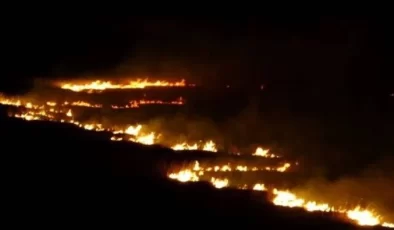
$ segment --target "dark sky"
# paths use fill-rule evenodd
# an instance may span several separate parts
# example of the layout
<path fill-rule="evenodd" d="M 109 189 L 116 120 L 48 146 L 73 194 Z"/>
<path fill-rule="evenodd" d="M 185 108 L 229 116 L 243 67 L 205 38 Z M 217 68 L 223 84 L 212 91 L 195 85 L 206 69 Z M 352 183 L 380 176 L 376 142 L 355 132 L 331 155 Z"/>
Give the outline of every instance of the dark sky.
<path fill-rule="evenodd" d="M 392 71 L 388 66 L 389 28 L 384 21 L 368 18 L 349 18 L 319 17 L 299 19 L 295 18 L 284 19 L 279 17 L 212 18 L 160 18 L 128 17 L 42 18 L 38 19 L 24 17 L 3 22 L 3 39 L 2 56 L 5 61 L 2 84 L 20 85 L 25 83 L 34 76 L 52 78 L 56 76 L 66 76 L 75 77 L 82 74 L 101 74 L 112 75 L 116 73 L 139 77 L 146 76 L 157 78 L 184 77 L 190 81 L 207 85 L 213 82 L 220 84 L 254 85 L 262 83 L 286 89 L 304 87 L 313 90 L 363 91 L 367 88 L 388 91 L 392 90 Z"/>

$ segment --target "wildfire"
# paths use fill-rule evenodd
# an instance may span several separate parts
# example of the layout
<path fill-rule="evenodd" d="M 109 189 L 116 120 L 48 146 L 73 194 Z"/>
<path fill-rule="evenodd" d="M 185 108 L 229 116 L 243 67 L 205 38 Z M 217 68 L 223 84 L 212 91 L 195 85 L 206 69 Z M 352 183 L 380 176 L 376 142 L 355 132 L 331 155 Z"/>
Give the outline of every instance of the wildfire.
<path fill-rule="evenodd" d="M 144 80 L 140 79 L 136 80 L 127 82 L 128 83 L 122 84 L 118 83 L 114 83 L 110 81 L 102 81 L 98 80 L 91 82 L 83 84 L 71 83 L 60 83 L 60 86 L 62 89 L 69 90 L 76 92 L 87 91 L 102 91 L 110 89 L 142 89 L 148 87 L 178 87 L 195 86 L 192 84 L 186 85 L 184 78 L 180 81 L 175 82 L 163 81 L 157 80 L 159 81 L 150 81 L 147 79 Z"/>
<path fill-rule="evenodd" d="M 168 174 L 168 178 L 182 182 L 196 182 L 202 180 L 210 182 L 216 188 L 234 187 L 240 189 L 247 189 L 259 191 L 266 191 L 272 195 L 272 202 L 274 205 L 294 208 L 302 208 L 309 212 L 319 211 L 322 212 L 335 212 L 359 225 L 366 226 L 371 226 L 380 225 L 385 227 L 394 228 L 394 223 L 385 222 L 383 218 L 372 210 L 364 209 L 359 206 L 349 209 L 345 209 L 341 207 L 334 207 L 327 203 L 310 200 L 298 196 L 290 191 L 267 187 L 264 183 L 258 183 L 251 185 L 239 185 L 234 183 L 228 178 L 222 178 L 210 176 L 216 172 L 224 172 L 273 171 L 282 173 L 287 172 L 292 164 L 285 162 L 278 166 L 274 167 L 263 167 L 230 163 L 214 165 L 206 164 L 202 165 L 197 161 L 191 165 L 176 172 L 172 172 Z M 0 94 L 0 104 L 20 107 L 24 110 L 10 115 L 27 120 L 45 120 L 64 123 L 69 123 L 86 130 L 112 132 L 111 140 L 116 141 L 130 141 L 148 145 L 156 144 L 162 137 L 158 138 L 160 134 L 150 130 L 142 124 L 131 125 L 123 128 L 115 127 L 107 127 L 98 123 L 85 123 L 76 120 L 72 106 L 82 107 L 103 108 L 102 104 L 93 104 L 83 101 L 67 102 L 69 101 L 62 102 L 48 101 L 42 104 L 37 104 L 22 98 L 6 98 Z M 151 84 L 147 81 L 139 81 L 140 85 L 136 83 L 131 83 L 125 86 L 120 85 L 111 85 L 109 88 L 99 84 L 93 84 L 96 88 L 84 85 L 80 87 L 70 86 L 69 90 L 78 91 L 95 89 L 97 90 L 114 89 L 118 86 L 122 89 L 127 88 L 141 88 L 154 86 L 161 87 L 181 87 L 185 86 L 184 80 L 182 85 L 177 85 L 173 83 L 164 84 L 164 82 Z M 172 145 L 171 148 L 176 151 L 181 150 L 195 150 L 199 149 L 204 151 L 217 152 L 217 146 L 211 139 L 206 142 L 196 143 L 190 144 L 186 142 Z M 279 156 L 270 153 L 268 149 L 258 147 L 252 155 L 257 157 L 274 158 L 279 158 Z M 165 102 L 157 101 L 148 101 L 140 100 L 138 101 L 131 101 L 128 106 L 132 108 L 137 108 L 141 105 L 152 104 L 165 104 Z M 184 99 L 180 98 L 175 102 L 170 102 L 170 104 L 182 104 Z M 119 106 L 119 109 L 125 107 Z"/>
<path fill-rule="evenodd" d="M 298 196 L 291 192 L 286 190 L 281 190 L 274 188 L 269 190 L 263 183 L 257 183 L 250 187 L 246 185 L 242 186 L 234 186 L 239 189 L 249 189 L 257 191 L 266 191 L 272 194 L 273 197 L 271 201 L 274 205 L 292 208 L 302 208 L 309 212 L 335 212 L 361 226 L 373 226 L 380 225 L 384 227 L 394 228 L 394 223 L 383 222 L 381 217 L 375 212 L 371 210 L 363 209 L 359 206 L 351 209 L 336 208 L 326 203 L 319 203 L 315 201 L 310 201 L 306 199 L 298 197 Z M 171 173 L 167 176 L 171 179 L 177 180 L 181 182 L 193 182 L 200 181 L 200 177 L 204 172 L 197 162 L 196 162 L 193 168 L 182 170 L 177 173 Z M 227 178 L 220 179 L 212 177 L 208 180 L 215 188 L 222 188 L 231 186 L 231 181 Z"/>
<path fill-rule="evenodd" d="M 181 172 L 186 170 L 187 171 L 192 171 L 197 173 L 197 175 L 204 175 L 204 172 L 228 172 L 237 171 L 241 172 L 256 171 L 270 171 L 285 172 L 292 165 L 289 163 L 283 163 L 283 165 L 276 167 L 260 167 L 254 166 L 240 165 L 228 163 L 226 164 L 218 165 L 204 166 L 204 167 L 200 165 L 199 161 L 195 161 L 193 165 L 187 168 L 184 168 Z"/>
<path fill-rule="evenodd" d="M 39 109 L 43 110 L 47 108 L 44 107 L 77 107 L 98 108 L 102 108 L 105 106 L 102 104 L 94 104 L 84 101 L 76 101 L 72 102 L 66 101 L 62 102 L 48 101 L 42 104 L 35 104 L 29 101 L 21 99 L 15 98 L 9 98 L 5 97 L 0 94 L 0 104 L 13 106 L 20 107 L 25 107 L 29 109 Z M 113 109 L 123 109 L 138 108 L 144 105 L 184 105 L 185 101 L 181 96 L 175 100 L 170 101 L 156 100 L 143 100 L 145 99 L 137 100 L 131 100 L 128 104 L 124 105 L 108 105 Z"/>
<path fill-rule="evenodd" d="M 157 144 L 158 134 L 155 132 L 142 132 L 143 126 L 139 124 L 135 126 L 129 126 L 123 129 L 112 127 L 105 127 L 101 124 L 93 123 L 85 123 L 75 120 L 73 111 L 69 106 L 87 107 L 100 108 L 104 106 L 97 104 L 93 104 L 83 101 L 68 102 L 68 101 L 60 103 L 52 101 L 48 101 L 41 105 L 33 103 L 29 101 L 17 98 L 7 98 L 1 95 L 0 96 L 0 104 L 19 107 L 23 107 L 27 110 L 18 113 L 12 114 L 12 116 L 26 120 L 45 120 L 64 123 L 70 123 L 87 130 L 98 131 L 107 131 L 112 132 L 114 136 L 110 137 L 112 141 L 130 141 L 148 145 Z M 140 104 L 152 104 L 156 103 L 161 104 L 183 104 L 183 98 L 179 98 L 176 102 L 148 101 L 141 100 L 137 102 L 137 106 Z M 211 139 L 204 144 L 201 149 L 205 151 L 217 152 L 216 145 Z M 116 136 L 120 134 L 126 134 L 122 137 Z"/>

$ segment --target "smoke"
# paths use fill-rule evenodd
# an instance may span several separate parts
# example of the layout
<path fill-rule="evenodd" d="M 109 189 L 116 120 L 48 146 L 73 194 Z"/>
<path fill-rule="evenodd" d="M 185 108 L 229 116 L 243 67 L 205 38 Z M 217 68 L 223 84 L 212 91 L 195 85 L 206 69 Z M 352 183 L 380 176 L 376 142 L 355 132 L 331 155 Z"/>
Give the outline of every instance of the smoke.
<path fill-rule="evenodd" d="M 373 119 L 373 115 L 359 113 L 358 119 L 339 119 L 335 116 L 322 117 L 297 117 L 290 111 L 282 108 L 277 112 L 268 113 L 261 110 L 261 104 L 251 100 L 249 104 L 238 111 L 232 116 L 224 116 L 220 119 L 209 119 L 205 116 L 178 114 L 176 116 L 152 120 L 147 126 L 161 131 L 165 137 L 175 138 L 170 140 L 175 142 L 205 139 L 213 139 L 224 151 L 230 151 L 232 146 L 236 146 L 242 153 L 250 153 L 259 145 L 267 147 L 272 151 L 289 159 L 297 159 L 300 163 L 300 174 L 284 176 L 297 181 L 297 185 L 292 191 L 308 199 L 332 204 L 339 207 L 353 208 L 358 205 L 374 210 L 383 215 L 386 221 L 394 221 L 394 170 L 392 166 L 394 162 L 394 157 L 390 156 L 391 152 L 394 148 L 386 128 L 376 129 L 377 125 L 384 121 Z M 242 181 L 263 179 L 257 175 L 250 175 Z M 378 137 L 371 136 L 372 130 L 382 134 Z M 337 110 L 343 117 L 347 114 L 346 110 Z M 388 128 L 391 123 L 384 123 Z M 366 116 L 372 120 L 366 121 Z M 301 180 L 296 178 L 301 174 Z M 331 119 L 331 123 L 324 123 Z M 360 131 L 359 127 L 364 127 Z"/>
<path fill-rule="evenodd" d="M 275 154 L 283 156 L 287 159 L 296 159 L 299 163 L 303 181 L 294 189 L 295 193 L 313 200 L 340 205 L 346 204 L 350 206 L 360 204 L 371 207 L 381 213 L 390 220 L 394 220 L 394 172 L 391 166 L 394 161 L 392 157 L 384 157 L 394 149 L 390 132 L 393 124 L 376 114 L 373 106 L 367 110 L 353 112 L 349 110 L 347 102 L 339 105 L 324 104 L 324 109 L 316 105 L 311 111 L 306 108 L 311 105 L 293 96 L 290 104 L 289 98 L 266 94 L 266 92 L 239 91 L 223 92 L 218 91 L 212 92 L 202 90 L 199 94 L 187 93 L 188 103 L 180 108 L 172 109 L 164 106 L 133 110 L 116 111 L 109 109 L 93 109 L 77 108 L 73 111 L 77 120 L 102 123 L 106 126 L 124 126 L 140 123 L 144 125 L 143 133 L 156 132 L 159 136 L 159 142 L 167 147 L 179 142 L 197 143 L 212 140 L 218 145 L 219 150 L 231 153 L 235 149 L 243 153 L 252 153 L 258 145 L 271 149 Z M 37 81 L 33 90 L 23 96 L 32 100 L 47 100 L 49 95 L 54 98 L 92 101 L 102 99 L 110 101 L 116 99 L 107 98 L 107 94 L 86 94 L 67 92 L 47 87 L 47 82 Z M 148 89 L 147 94 L 153 94 Z M 259 179 L 257 175 L 252 180 Z M 129 96 L 123 95 L 123 99 Z"/>
<path fill-rule="evenodd" d="M 304 184 L 294 188 L 294 192 L 302 197 L 306 197 L 312 200 L 329 203 L 340 207 L 347 206 L 351 208 L 359 205 L 376 211 L 384 216 L 386 221 L 394 221 L 394 170 L 392 166 L 394 162 L 394 156 L 387 156 L 382 158 L 374 163 L 372 163 L 358 174 L 350 176 L 343 176 L 336 180 L 332 181 L 322 177 L 314 177 Z"/>

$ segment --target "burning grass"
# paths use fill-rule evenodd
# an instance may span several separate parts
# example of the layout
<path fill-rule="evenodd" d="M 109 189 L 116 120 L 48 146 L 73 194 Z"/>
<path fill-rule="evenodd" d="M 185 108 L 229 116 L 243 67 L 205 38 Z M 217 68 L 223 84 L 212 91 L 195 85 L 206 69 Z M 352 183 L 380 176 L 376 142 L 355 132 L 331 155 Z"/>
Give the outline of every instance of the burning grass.
<path fill-rule="evenodd" d="M 153 81 L 146 79 L 136 79 L 138 80 L 123 81 L 119 82 L 105 81 L 97 80 L 90 82 L 59 82 L 54 84 L 64 90 L 70 90 L 76 92 L 80 92 L 84 91 L 89 92 L 101 92 L 107 90 L 114 90 L 137 89 L 142 89 L 150 87 L 161 87 L 165 88 L 178 87 L 193 87 L 195 84 L 186 84 L 186 81 L 183 79 L 179 81 L 172 82 L 159 80 Z"/>
<path fill-rule="evenodd" d="M 281 183 L 278 175 L 285 174 L 292 171 L 296 162 L 286 161 L 286 158 L 259 146 L 252 152 L 246 152 L 234 151 L 227 161 L 220 157 L 211 161 L 195 161 L 187 165 L 183 164 L 168 168 L 167 174 L 168 178 L 182 182 L 193 182 L 206 181 L 212 184 L 215 188 L 220 189 L 228 187 L 237 189 L 263 191 L 268 193 L 271 201 L 274 205 L 295 208 L 302 208 L 309 212 L 331 212 L 336 213 L 342 218 L 347 219 L 361 226 L 371 226 L 380 225 L 388 227 L 394 226 L 390 223 L 375 210 L 364 205 L 355 203 L 342 205 L 338 202 L 333 204 L 323 197 L 315 197 L 319 199 L 312 199 L 313 195 L 310 195 L 300 188 L 286 188 L 286 183 Z M 144 105 L 154 104 L 159 105 L 184 105 L 184 98 L 179 98 L 175 101 L 147 100 L 132 100 L 126 105 L 107 105 L 80 100 L 72 101 L 58 101 L 51 100 L 45 101 L 31 100 L 27 97 L 13 98 L 2 96 L 0 100 L 0 104 L 16 107 L 10 114 L 10 116 L 27 120 L 44 120 L 63 123 L 69 123 L 86 130 L 100 132 L 108 132 L 110 141 L 128 141 L 148 145 L 162 144 L 177 152 L 198 150 L 209 152 L 213 155 L 218 152 L 224 152 L 214 139 L 206 138 L 200 141 L 185 140 L 176 142 L 173 137 L 165 135 L 161 130 L 155 130 L 151 127 L 139 123 L 132 125 L 121 125 L 105 124 L 93 121 L 89 122 L 82 120 L 75 114 L 76 108 L 90 108 L 102 111 L 105 107 L 116 110 L 120 109 L 139 108 Z M 61 88 L 77 92 L 88 91 L 86 92 L 122 89 L 127 89 L 151 87 L 186 87 L 185 81 L 176 83 L 162 82 L 136 81 L 124 85 L 105 82 L 86 83 L 81 85 L 68 83 L 61 84 Z M 269 164 L 261 164 L 257 159 L 266 159 Z M 262 180 L 264 174 L 273 179 Z"/>

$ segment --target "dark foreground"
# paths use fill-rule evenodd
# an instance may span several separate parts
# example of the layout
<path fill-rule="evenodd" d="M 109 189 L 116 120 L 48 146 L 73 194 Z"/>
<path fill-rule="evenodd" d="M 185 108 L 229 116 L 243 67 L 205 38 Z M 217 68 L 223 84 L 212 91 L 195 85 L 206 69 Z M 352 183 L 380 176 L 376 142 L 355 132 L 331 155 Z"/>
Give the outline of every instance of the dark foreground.
<path fill-rule="evenodd" d="M 14 225 L 41 226 L 113 226 L 118 225 L 151 227 L 155 226 L 175 228 L 214 227 L 240 227 L 244 229 L 261 228 L 267 229 L 286 228 L 319 229 L 355 229 L 356 227 L 328 216 L 308 213 L 298 210 L 276 207 L 267 202 L 264 193 L 256 193 L 245 191 L 236 191 L 228 189 L 218 190 L 205 183 L 189 184 L 181 184 L 165 179 L 166 162 L 175 156 L 172 151 L 158 147 L 149 147 L 126 143 L 112 143 L 100 134 L 80 130 L 70 126 L 44 122 L 28 122 L 7 118 L 3 113 L 0 119 L 1 135 L 1 153 L 3 174 L 2 187 L 3 193 L 2 206 L 5 219 Z"/>

